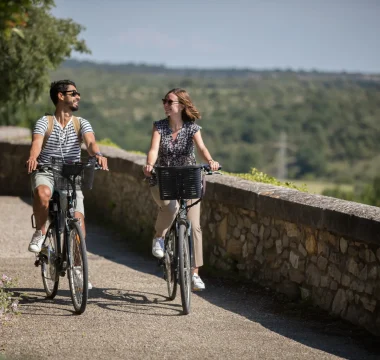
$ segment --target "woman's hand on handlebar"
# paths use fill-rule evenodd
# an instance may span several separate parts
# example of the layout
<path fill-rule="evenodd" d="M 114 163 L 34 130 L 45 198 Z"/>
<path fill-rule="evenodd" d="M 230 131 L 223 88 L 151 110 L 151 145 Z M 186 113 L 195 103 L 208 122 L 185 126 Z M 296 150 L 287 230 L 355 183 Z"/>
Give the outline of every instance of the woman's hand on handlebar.
<path fill-rule="evenodd" d="M 36 170 L 37 168 L 38 163 L 36 158 L 29 158 L 26 162 L 26 166 L 28 169 L 28 174 L 29 174 Z"/>
<path fill-rule="evenodd" d="M 216 171 L 220 169 L 220 165 L 217 161 L 211 160 L 207 163 L 209 163 L 211 170 L 212 171 Z"/>
<path fill-rule="evenodd" d="M 143 171 L 145 176 L 147 177 L 151 177 L 152 169 L 153 171 L 153 166 L 149 164 L 147 164 L 143 166 Z"/>

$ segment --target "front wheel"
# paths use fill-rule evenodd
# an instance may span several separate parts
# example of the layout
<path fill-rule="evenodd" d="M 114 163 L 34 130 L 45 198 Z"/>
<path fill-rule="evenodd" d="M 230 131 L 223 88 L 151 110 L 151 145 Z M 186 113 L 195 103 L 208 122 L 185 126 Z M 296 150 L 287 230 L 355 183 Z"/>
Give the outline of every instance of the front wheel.
<path fill-rule="evenodd" d="M 177 263 L 175 246 L 176 242 L 176 232 L 173 226 L 169 231 L 165 238 L 164 263 L 164 273 L 167 284 L 168 296 L 170 300 L 174 300 L 176 296 L 178 280 L 177 275 L 177 271 L 176 263 Z"/>
<path fill-rule="evenodd" d="M 78 222 L 70 222 L 70 231 L 68 240 L 69 258 L 68 278 L 72 301 L 76 313 L 81 314 L 85 311 L 88 298 L 88 267 L 86 247 L 85 241 L 82 230 Z"/>
<path fill-rule="evenodd" d="M 38 256 L 40 260 L 41 266 L 41 274 L 43 283 L 47 298 L 52 299 L 56 296 L 58 290 L 59 284 L 59 274 L 57 269 L 59 261 L 59 254 L 57 242 L 57 237 L 56 230 L 53 224 L 49 226 L 43 245 L 42 243 L 41 251 Z"/>
<path fill-rule="evenodd" d="M 178 246 L 179 268 L 179 278 L 181 294 L 181 300 L 183 309 L 183 313 L 186 315 L 190 313 L 191 299 L 191 267 L 189 247 L 189 241 L 187 233 L 187 228 L 185 224 L 180 224 L 179 228 L 178 239 Z"/>

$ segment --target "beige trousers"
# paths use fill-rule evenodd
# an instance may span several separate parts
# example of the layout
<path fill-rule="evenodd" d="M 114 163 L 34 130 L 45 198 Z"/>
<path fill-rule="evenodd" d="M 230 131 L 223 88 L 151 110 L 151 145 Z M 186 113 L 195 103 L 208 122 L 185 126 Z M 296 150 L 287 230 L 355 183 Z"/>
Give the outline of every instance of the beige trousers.
<path fill-rule="evenodd" d="M 160 198 L 158 185 L 150 188 L 154 200 L 160 208 L 158 214 L 155 226 L 156 233 L 164 237 L 169 228 L 172 224 L 179 209 L 179 203 L 175 200 L 161 200 Z M 194 248 L 194 260 L 196 268 L 203 266 L 202 232 L 200 222 L 200 203 L 199 203 L 189 209 L 187 216 L 191 222 L 192 228 L 192 233 Z M 198 199 L 188 200 L 188 205 L 195 201 Z"/>

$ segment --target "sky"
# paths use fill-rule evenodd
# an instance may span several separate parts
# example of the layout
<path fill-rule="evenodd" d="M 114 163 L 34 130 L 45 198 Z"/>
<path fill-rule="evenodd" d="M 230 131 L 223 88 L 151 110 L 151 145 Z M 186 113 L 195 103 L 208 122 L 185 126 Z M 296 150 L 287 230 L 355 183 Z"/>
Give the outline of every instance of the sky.
<path fill-rule="evenodd" d="M 89 55 L 73 53 L 71 58 L 110 63 L 141 63 L 179 68 L 222 68 L 279 69 L 359 72 L 370 73 L 380 73 L 380 0 L 175 0 L 55 0 L 56 6 L 51 12 L 57 18 L 70 18 L 87 28 L 78 37 L 85 40 L 93 54 Z"/>

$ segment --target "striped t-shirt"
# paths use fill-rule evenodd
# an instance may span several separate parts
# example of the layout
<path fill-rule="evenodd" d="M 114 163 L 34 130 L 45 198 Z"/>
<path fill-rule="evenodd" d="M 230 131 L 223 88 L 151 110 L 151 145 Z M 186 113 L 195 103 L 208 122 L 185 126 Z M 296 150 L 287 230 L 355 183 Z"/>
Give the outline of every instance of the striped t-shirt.
<path fill-rule="evenodd" d="M 74 127 L 72 120 L 68 122 L 65 128 L 62 128 L 61 124 L 54 118 L 54 126 L 52 132 L 47 141 L 37 160 L 41 164 L 49 163 L 51 157 L 58 157 L 66 161 L 80 161 L 81 149 L 81 145 Z M 32 134 L 39 134 L 44 136 L 48 127 L 48 119 L 46 115 L 37 121 Z M 82 135 L 89 132 L 93 132 L 93 129 L 88 121 L 80 117 L 78 117 L 80 124 L 80 131 Z"/>

